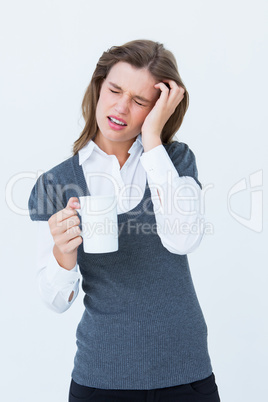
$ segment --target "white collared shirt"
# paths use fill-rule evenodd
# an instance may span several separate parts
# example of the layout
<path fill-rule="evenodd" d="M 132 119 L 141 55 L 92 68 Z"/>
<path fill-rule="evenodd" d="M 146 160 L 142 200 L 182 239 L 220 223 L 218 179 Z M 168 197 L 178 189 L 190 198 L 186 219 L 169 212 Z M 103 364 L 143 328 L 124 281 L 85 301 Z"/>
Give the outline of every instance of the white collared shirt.
<path fill-rule="evenodd" d="M 197 224 L 205 220 L 200 211 L 200 203 L 202 191 L 194 179 L 188 176 L 180 177 L 163 145 L 159 145 L 148 152 L 144 152 L 140 133 L 128 152 L 130 156 L 121 168 L 116 156 L 107 154 L 99 148 L 97 144 L 91 140 L 79 151 L 79 163 L 82 167 L 88 187 L 91 195 L 102 195 L 117 194 L 117 214 L 125 213 L 134 208 L 143 198 L 147 178 L 150 189 L 157 226 L 157 232 L 164 247 L 172 253 L 181 254 L 188 254 L 197 248 L 203 236 L 203 229 Z M 38 239 L 37 262 L 39 289 L 42 298 L 48 307 L 59 313 L 63 312 L 69 308 L 77 296 L 79 289 L 80 275 L 78 271 L 78 264 L 71 270 L 66 270 L 59 265 L 53 254 L 54 241 L 49 228 L 48 222 L 38 221 Z M 168 196 L 181 185 L 180 202 L 176 204 L 168 202 Z M 176 229 L 178 221 L 181 227 L 196 228 L 186 234 Z M 68 300 L 73 290 L 74 295 L 71 301 Z M 196 197 L 192 196 L 194 191 Z"/>

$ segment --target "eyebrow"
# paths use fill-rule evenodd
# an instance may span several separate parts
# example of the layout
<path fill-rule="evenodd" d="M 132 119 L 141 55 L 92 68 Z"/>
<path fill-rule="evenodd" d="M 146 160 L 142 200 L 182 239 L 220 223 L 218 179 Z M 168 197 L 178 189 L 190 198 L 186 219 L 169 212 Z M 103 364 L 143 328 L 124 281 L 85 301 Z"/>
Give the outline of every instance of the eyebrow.
<path fill-rule="evenodd" d="M 138 95 L 134 95 L 134 98 L 136 98 L 142 101 L 143 102 L 148 103 L 152 102 L 151 101 L 145 98 Z M 111 82 L 108 83 L 116 89 L 121 90 L 122 90 L 122 88 L 116 84 Z"/>

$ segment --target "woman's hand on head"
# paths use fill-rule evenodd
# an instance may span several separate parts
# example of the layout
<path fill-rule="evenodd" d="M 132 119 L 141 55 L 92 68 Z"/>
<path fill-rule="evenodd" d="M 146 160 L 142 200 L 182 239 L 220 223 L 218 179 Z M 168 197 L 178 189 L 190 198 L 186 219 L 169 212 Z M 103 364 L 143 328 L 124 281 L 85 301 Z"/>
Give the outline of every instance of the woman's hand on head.
<path fill-rule="evenodd" d="M 143 145 L 147 144 L 151 141 L 159 139 L 164 126 L 175 110 L 184 97 L 185 89 L 177 85 L 175 81 L 169 80 L 164 80 L 166 81 L 155 84 L 155 88 L 160 90 L 160 95 L 154 106 L 145 119 L 141 129 Z"/>

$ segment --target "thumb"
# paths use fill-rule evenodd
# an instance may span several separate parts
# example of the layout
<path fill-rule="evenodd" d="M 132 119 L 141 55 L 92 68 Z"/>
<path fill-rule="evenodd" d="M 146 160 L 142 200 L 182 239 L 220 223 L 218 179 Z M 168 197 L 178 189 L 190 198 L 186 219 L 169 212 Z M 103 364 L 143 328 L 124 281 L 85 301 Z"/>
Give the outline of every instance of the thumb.
<path fill-rule="evenodd" d="M 72 197 L 70 198 L 69 198 L 66 208 L 69 209 L 80 209 L 79 199 L 76 197 Z"/>

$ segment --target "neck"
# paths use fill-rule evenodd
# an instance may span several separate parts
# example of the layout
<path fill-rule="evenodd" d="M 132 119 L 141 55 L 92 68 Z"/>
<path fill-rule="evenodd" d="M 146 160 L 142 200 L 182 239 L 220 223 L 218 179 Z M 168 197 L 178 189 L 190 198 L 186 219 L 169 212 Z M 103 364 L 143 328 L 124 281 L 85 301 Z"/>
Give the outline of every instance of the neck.
<path fill-rule="evenodd" d="M 119 161 L 120 167 L 121 169 L 124 164 L 130 155 L 128 152 L 132 145 L 135 141 L 137 137 L 131 139 L 127 141 L 112 141 L 108 140 L 102 136 L 97 134 L 93 140 L 98 146 L 104 152 L 109 155 L 115 155 Z"/>

